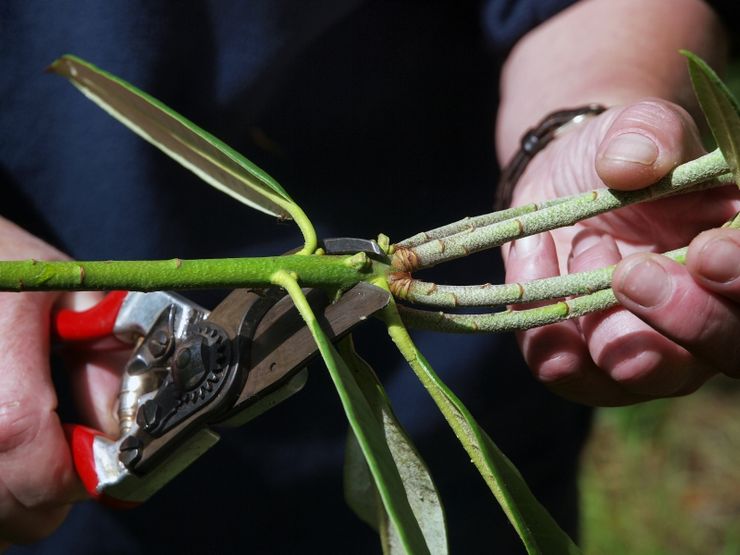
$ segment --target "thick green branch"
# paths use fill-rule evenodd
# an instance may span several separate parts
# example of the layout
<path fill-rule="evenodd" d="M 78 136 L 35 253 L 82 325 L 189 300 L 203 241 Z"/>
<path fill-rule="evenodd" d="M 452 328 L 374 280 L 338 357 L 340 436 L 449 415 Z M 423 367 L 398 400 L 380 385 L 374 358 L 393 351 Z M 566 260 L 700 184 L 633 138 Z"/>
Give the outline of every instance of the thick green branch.
<path fill-rule="evenodd" d="M 298 273 L 304 286 L 330 286 L 342 289 L 387 272 L 387 266 L 371 260 L 361 253 L 353 256 L 311 256 L 299 255 L 272 257 L 186 260 L 177 259 L 154 261 L 42 261 L 32 260 L 0 262 L 0 291 L 89 290 L 107 290 L 120 289 L 146 291 L 173 289 L 256 287 L 268 286 L 272 275 L 279 270 Z"/>

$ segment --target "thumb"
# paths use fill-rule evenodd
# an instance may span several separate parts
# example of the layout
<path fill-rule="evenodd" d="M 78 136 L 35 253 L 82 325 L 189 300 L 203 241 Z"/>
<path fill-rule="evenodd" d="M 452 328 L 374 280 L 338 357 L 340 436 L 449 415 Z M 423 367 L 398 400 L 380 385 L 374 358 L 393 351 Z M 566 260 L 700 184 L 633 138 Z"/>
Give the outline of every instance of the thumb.
<path fill-rule="evenodd" d="M 646 99 L 624 107 L 615 118 L 598 148 L 595 163 L 598 175 L 608 187 L 621 190 L 635 190 L 654 183 L 684 161 L 698 156 L 704 152 L 697 127 L 688 112 L 676 104 L 660 99 Z"/>

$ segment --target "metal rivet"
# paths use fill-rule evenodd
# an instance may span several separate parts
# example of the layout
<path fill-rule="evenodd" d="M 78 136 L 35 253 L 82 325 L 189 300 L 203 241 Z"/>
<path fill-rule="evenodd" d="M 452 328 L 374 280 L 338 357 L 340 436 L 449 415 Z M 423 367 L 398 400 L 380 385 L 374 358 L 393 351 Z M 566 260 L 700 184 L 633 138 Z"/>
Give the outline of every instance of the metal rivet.
<path fill-rule="evenodd" d="M 137 423 L 146 431 L 150 431 L 157 426 L 161 413 L 161 408 L 157 402 L 152 400 L 149 400 L 142 405 L 137 413 Z"/>
<path fill-rule="evenodd" d="M 128 468 L 136 464 L 141 458 L 141 453 L 142 443 L 139 439 L 129 435 L 121 444 L 119 450 L 119 459 L 121 463 Z"/>
<path fill-rule="evenodd" d="M 150 351 L 153 356 L 158 357 L 162 355 L 166 352 L 169 342 L 169 337 L 167 333 L 162 330 L 158 330 L 150 339 L 148 345 Z"/>

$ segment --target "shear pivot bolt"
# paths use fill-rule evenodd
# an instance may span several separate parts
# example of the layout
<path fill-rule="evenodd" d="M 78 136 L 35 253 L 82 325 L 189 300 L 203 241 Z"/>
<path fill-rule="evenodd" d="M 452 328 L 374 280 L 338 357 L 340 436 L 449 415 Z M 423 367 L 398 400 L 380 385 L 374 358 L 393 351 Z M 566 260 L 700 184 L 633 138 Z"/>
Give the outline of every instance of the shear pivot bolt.
<path fill-rule="evenodd" d="M 211 354 L 209 347 L 204 340 L 199 338 L 182 347 L 175 355 L 174 374 L 174 380 L 181 390 L 189 390 L 194 388 L 200 384 L 210 368 Z"/>

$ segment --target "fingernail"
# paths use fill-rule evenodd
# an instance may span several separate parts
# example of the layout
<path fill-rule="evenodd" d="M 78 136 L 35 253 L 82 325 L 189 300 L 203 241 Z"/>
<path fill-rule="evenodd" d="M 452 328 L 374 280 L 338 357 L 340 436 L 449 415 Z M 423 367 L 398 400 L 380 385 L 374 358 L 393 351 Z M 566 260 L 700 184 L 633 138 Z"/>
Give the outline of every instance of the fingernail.
<path fill-rule="evenodd" d="M 720 238 L 712 240 L 705 244 L 700 251 L 699 272 L 709 280 L 719 283 L 724 283 L 732 281 L 740 275 L 740 245 L 729 239 Z"/>
<path fill-rule="evenodd" d="M 539 234 L 529 236 L 520 238 L 514 242 L 514 248 L 516 256 L 521 257 L 526 257 L 535 254 L 538 249 L 541 240 Z"/>
<path fill-rule="evenodd" d="M 583 253 L 590 248 L 601 243 L 602 238 L 600 235 L 592 234 L 579 238 L 575 243 L 572 252 L 573 257 L 577 257 Z"/>
<path fill-rule="evenodd" d="M 656 144 L 652 140 L 645 136 L 637 133 L 624 133 L 613 138 L 610 142 L 603 156 L 604 158 L 617 161 L 636 163 L 641 165 L 650 166 L 657 160 L 658 154 L 658 149 Z"/>
<path fill-rule="evenodd" d="M 646 308 L 658 306 L 665 302 L 669 296 L 672 286 L 671 277 L 661 265 L 648 258 L 631 261 L 621 279 L 621 289 L 626 296 L 634 302 Z"/>

